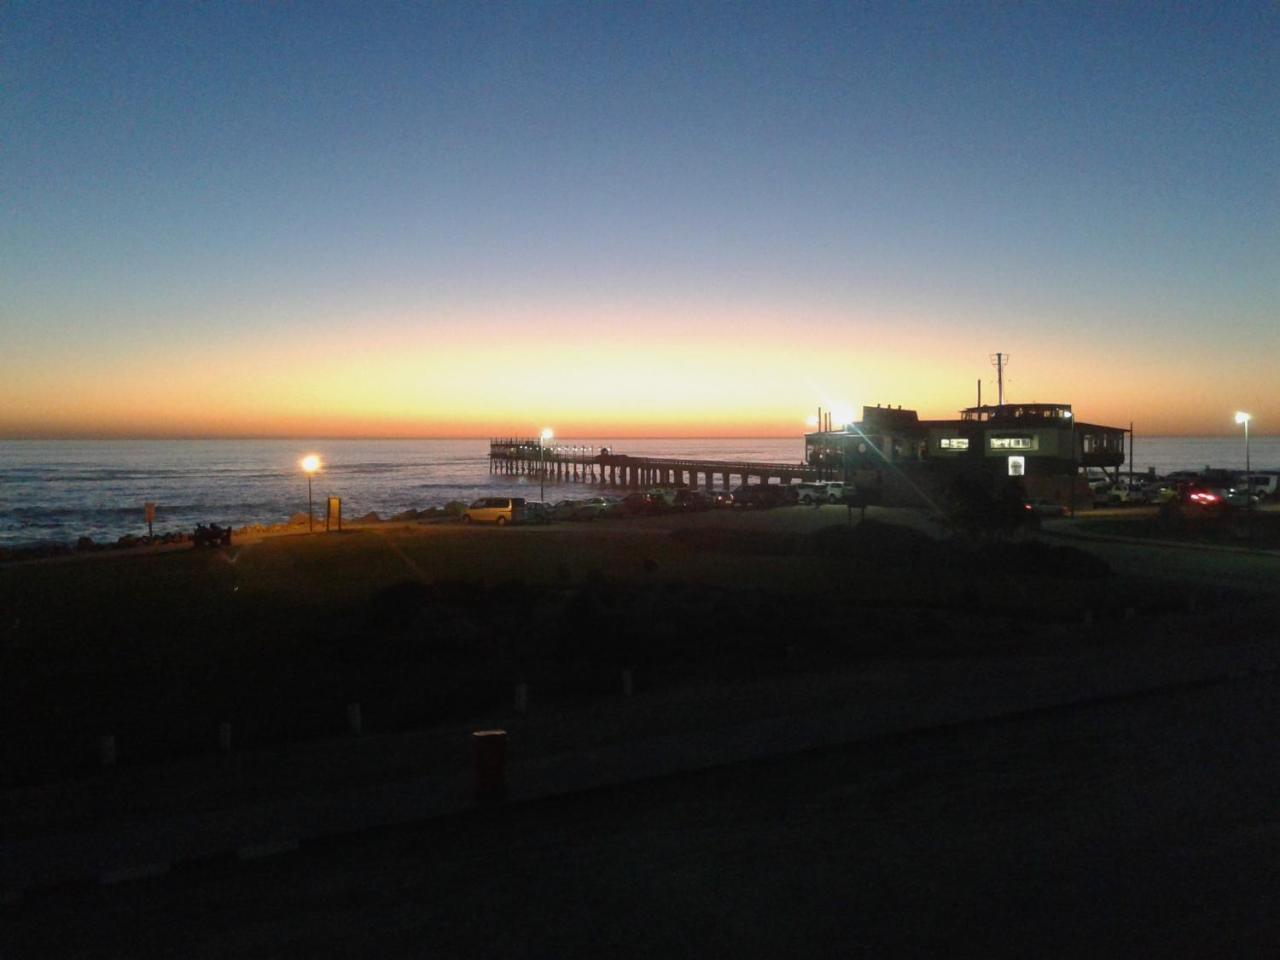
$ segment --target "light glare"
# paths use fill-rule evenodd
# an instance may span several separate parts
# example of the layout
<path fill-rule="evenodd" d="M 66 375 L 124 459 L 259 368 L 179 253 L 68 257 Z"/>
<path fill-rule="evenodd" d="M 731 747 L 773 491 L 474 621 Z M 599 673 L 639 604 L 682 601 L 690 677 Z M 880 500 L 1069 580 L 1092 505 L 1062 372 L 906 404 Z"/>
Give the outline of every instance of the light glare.
<path fill-rule="evenodd" d="M 320 466 L 320 458 L 314 454 L 309 454 L 303 458 L 300 462 L 301 467 L 304 472 L 311 474 L 317 471 Z"/>

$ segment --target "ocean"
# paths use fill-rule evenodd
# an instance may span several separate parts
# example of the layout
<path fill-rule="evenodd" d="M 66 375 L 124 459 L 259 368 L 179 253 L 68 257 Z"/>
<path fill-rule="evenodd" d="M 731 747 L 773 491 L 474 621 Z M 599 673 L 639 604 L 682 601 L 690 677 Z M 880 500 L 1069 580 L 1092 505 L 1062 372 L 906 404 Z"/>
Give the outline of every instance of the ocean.
<path fill-rule="evenodd" d="M 82 535 L 104 543 L 126 534 L 145 535 L 144 502 L 156 503 L 155 532 L 190 531 L 199 522 L 236 525 L 280 523 L 307 509 L 307 482 L 297 463 L 304 454 L 318 453 L 325 464 L 312 481 L 317 518 L 327 495 L 341 496 L 344 517 L 353 519 L 374 510 L 384 517 L 412 508 L 420 509 L 490 495 L 514 495 L 538 499 L 538 482 L 488 473 L 488 439 L 465 440 L 294 440 L 0 441 L 0 546 L 73 542 Z M 787 439 L 626 440 L 566 439 L 558 443 L 609 447 L 618 453 L 731 460 L 801 462 L 804 438 Z M 1134 472 L 1222 467 L 1244 470 L 1243 438 L 1137 438 L 1135 443 Z M 1253 468 L 1280 470 L 1280 437 L 1254 437 L 1251 442 Z M 547 483 L 546 500 L 582 495 L 585 486 Z"/>

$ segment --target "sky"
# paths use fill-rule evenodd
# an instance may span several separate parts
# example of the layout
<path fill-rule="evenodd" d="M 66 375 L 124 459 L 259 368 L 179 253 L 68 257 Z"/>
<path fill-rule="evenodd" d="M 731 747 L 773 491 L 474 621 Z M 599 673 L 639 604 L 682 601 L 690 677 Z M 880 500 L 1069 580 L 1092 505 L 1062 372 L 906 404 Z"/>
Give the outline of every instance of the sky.
<path fill-rule="evenodd" d="M 1249 410 L 1257 435 L 1280 430 L 1280 6 L 1272 3 L 788 3 L 344 4 L 310 3 L 5 3 L 0 20 L 0 436 L 478 436 L 555 430 L 558 436 L 793 436 L 817 410 L 889 403 L 940 418 L 997 393 L 990 354 L 1007 352 L 1006 401 L 1073 403 L 1078 418 L 1165 435 L 1232 434 L 1234 410 Z"/>

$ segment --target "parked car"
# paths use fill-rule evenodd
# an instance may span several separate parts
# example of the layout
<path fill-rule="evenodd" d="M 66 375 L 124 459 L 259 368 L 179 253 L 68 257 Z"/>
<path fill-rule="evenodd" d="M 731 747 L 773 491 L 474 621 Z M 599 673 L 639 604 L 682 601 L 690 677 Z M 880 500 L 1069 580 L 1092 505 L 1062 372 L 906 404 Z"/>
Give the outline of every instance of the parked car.
<path fill-rule="evenodd" d="M 846 495 L 853 492 L 853 484 L 840 481 L 833 481 L 826 484 L 827 502 L 832 504 L 844 502 Z"/>
<path fill-rule="evenodd" d="M 1087 479 L 1088 486 L 1096 493 L 1105 491 L 1110 488 L 1111 482 L 1109 478 L 1104 475 L 1090 474 Z"/>
<path fill-rule="evenodd" d="M 1259 498 L 1256 494 L 1252 494 L 1242 483 L 1240 486 L 1214 487 L 1205 487 L 1211 492 L 1219 496 L 1224 503 L 1234 507 L 1248 506 L 1252 503 L 1257 503 Z"/>
<path fill-rule="evenodd" d="M 1247 483 L 1251 488 L 1253 493 L 1258 499 L 1272 498 L 1276 496 L 1280 485 L 1280 474 L 1270 473 L 1252 473 L 1247 476 L 1243 473 L 1237 479 L 1237 486 L 1244 487 Z"/>
<path fill-rule="evenodd" d="M 567 520 L 571 518 L 576 510 L 581 505 L 582 501 L 577 499 L 565 499 L 555 503 L 551 508 L 550 514 L 553 520 Z"/>
<path fill-rule="evenodd" d="M 620 501 L 613 497 L 600 496 L 587 499 L 579 503 L 571 515 L 571 519 L 584 520 L 594 520 L 620 511 Z"/>
<path fill-rule="evenodd" d="M 478 499 L 468 507 L 463 515 L 464 523 L 491 522 L 500 526 L 523 521 L 525 517 L 525 498 L 500 498 L 491 497 Z"/>
<path fill-rule="evenodd" d="M 738 507 L 767 509 L 791 504 L 795 502 L 795 491 L 790 489 L 790 485 L 774 484 L 741 485 L 733 493 L 733 506 Z"/>
<path fill-rule="evenodd" d="M 805 482 L 797 485 L 796 491 L 799 502 L 806 505 L 817 503 L 827 502 L 828 483 L 824 482 Z"/>
<path fill-rule="evenodd" d="M 671 507 L 675 505 L 677 490 L 674 488 L 656 487 L 645 491 L 654 502 L 666 507 Z"/>
<path fill-rule="evenodd" d="M 711 501 L 714 508 L 726 508 L 732 506 L 732 496 L 731 492 L 724 490 L 708 490 L 707 495 Z"/>
<path fill-rule="evenodd" d="M 1065 516 L 1068 512 L 1067 506 L 1049 498 L 1034 498 L 1026 502 L 1027 509 L 1035 515 L 1043 517 L 1056 517 Z"/>
<path fill-rule="evenodd" d="M 539 501 L 530 501 L 525 503 L 525 511 L 524 522 L 528 524 L 549 524 L 552 519 L 552 505 Z"/>
<path fill-rule="evenodd" d="M 662 512 L 663 506 L 660 500 L 656 500 L 646 492 L 633 492 L 622 499 L 620 506 L 623 513 L 630 515 L 650 515 Z"/>
<path fill-rule="evenodd" d="M 680 512 L 699 512 L 710 510 L 714 505 L 712 498 L 703 492 L 689 488 L 681 488 L 676 491 L 673 505 L 674 509 Z"/>
<path fill-rule="evenodd" d="M 1111 485 L 1107 493 L 1108 501 L 1113 504 L 1126 503 L 1147 503 L 1147 495 L 1145 489 L 1145 483 L 1136 479 L 1131 483 L 1125 479 Z"/>

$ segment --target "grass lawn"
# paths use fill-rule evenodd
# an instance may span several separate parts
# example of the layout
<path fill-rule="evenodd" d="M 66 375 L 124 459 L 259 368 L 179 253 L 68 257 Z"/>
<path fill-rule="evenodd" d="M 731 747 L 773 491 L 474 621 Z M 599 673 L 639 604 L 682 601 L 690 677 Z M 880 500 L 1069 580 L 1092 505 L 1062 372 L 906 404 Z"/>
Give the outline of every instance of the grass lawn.
<path fill-rule="evenodd" d="M 1157 615 L 1180 613 L 1186 602 L 1177 585 L 1118 578 L 1076 580 L 1044 575 L 1013 554 L 958 550 L 878 525 L 823 546 L 806 534 L 711 530 L 693 539 L 639 523 L 505 529 L 440 526 L 378 527 L 331 535 L 274 537 L 221 549 L 121 553 L 0 567 L 0 724 L 5 782 L 33 781 L 92 769 L 99 735 L 116 734 L 123 762 L 210 751 L 219 721 L 231 720 L 240 745 L 337 733 L 349 701 L 380 702 L 385 728 L 421 727 L 507 699 L 517 677 L 536 681 L 541 696 L 580 697 L 621 665 L 637 666 L 656 682 L 687 677 L 726 682 L 793 667 L 798 656 L 814 670 L 878 659 L 988 655 L 1046 645 L 1110 642 L 1099 627 L 1079 631 L 1084 608 L 1123 633 L 1122 610 L 1135 606 Z"/>

